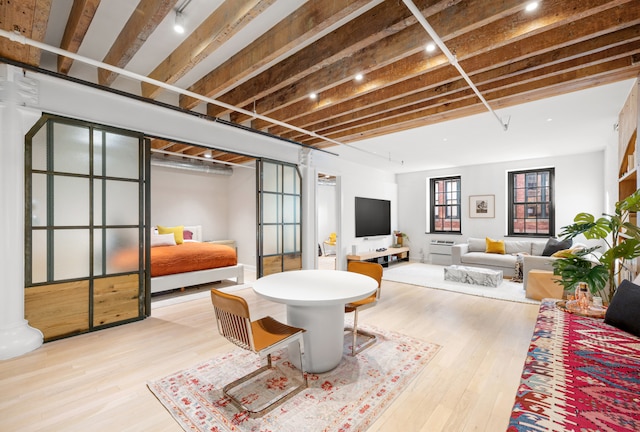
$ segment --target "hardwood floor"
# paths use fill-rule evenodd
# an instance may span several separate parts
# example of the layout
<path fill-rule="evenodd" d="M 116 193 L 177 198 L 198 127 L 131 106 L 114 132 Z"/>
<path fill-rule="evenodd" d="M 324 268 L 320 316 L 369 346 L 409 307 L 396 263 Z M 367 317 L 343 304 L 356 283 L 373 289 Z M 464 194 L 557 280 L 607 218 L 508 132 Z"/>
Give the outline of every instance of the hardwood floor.
<path fill-rule="evenodd" d="M 0 431 L 181 431 L 180 427 L 146 387 L 146 383 L 234 348 L 231 344 L 217 334 L 209 298 L 200 299 L 154 309 L 151 317 L 143 321 L 45 344 L 40 349 L 15 359 L 0 361 Z M 371 427 L 368 431 L 502 431 L 506 428 L 539 306 L 483 298 L 384 281 L 380 304 L 361 313 L 361 322 L 391 329 L 441 345 L 439 353 Z M 285 320 L 284 306 L 258 299 L 249 288 L 238 292 L 250 301 L 253 319 L 266 314 Z"/>

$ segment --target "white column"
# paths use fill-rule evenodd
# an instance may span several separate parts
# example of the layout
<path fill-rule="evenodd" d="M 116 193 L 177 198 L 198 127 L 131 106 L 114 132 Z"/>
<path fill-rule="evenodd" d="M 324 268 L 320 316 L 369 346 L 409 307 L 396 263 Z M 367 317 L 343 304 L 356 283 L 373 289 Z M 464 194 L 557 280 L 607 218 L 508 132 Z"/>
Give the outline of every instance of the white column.
<path fill-rule="evenodd" d="M 316 178 L 317 174 L 311 163 L 312 150 L 305 148 L 301 148 L 299 152 L 299 167 L 301 175 L 302 209 L 302 213 L 304 217 L 302 229 L 302 242 L 303 246 L 302 255 L 303 258 L 302 263 L 302 269 L 313 269 L 317 268 L 317 261 L 318 251 L 316 225 Z"/>
<path fill-rule="evenodd" d="M 24 317 L 24 221 L 25 210 L 24 199 L 25 194 L 24 183 L 24 148 L 25 134 L 39 116 L 38 112 L 23 106 L 37 100 L 37 82 L 24 77 L 21 69 L 0 63 L 0 224 L 3 228 L 0 244 L 0 360 L 16 357 L 40 347 L 44 338 L 40 331 L 29 326 Z"/>

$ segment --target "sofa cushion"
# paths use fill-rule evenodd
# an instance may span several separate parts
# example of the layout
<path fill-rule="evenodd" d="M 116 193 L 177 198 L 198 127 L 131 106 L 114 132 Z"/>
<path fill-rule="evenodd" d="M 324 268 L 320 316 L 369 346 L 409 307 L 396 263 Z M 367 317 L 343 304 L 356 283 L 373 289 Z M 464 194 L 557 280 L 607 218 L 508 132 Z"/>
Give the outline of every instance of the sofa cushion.
<path fill-rule="evenodd" d="M 531 255 L 540 256 L 542 256 L 542 254 L 546 245 L 546 242 L 534 241 L 533 241 L 531 245 Z"/>
<path fill-rule="evenodd" d="M 552 237 L 548 239 L 548 240 L 542 253 L 542 256 L 549 256 L 554 255 L 552 254 L 561 250 L 568 249 L 572 246 L 572 239 L 560 240 Z"/>
<path fill-rule="evenodd" d="M 637 285 L 627 280 L 623 280 L 617 289 L 605 314 L 605 322 L 620 329 L 640 337 L 640 286 Z"/>
<path fill-rule="evenodd" d="M 485 252 L 487 253 L 498 254 L 505 254 L 505 244 L 503 240 L 494 240 L 488 237 L 487 236 L 485 240 L 486 242 L 486 248 Z"/>
<path fill-rule="evenodd" d="M 471 252 L 485 252 L 486 248 L 486 243 L 485 239 L 475 238 L 469 238 L 468 241 L 468 251 Z"/>
<path fill-rule="evenodd" d="M 506 253 L 509 254 L 521 253 L 532 254 L 531 248 L 532 242 L 530 241 L 520 240 L 516 241 L 506 240 L 505 245 Z"/>
<path fill-rule="evenodd" d="M 461 256 L 461 262 L 465 265 L 478 265 L 490 267 L 501 267 L 513 270 L 516 260 L 516 256 L 512 255 L 489 254 L 482 252 L 470 252 Z"/>

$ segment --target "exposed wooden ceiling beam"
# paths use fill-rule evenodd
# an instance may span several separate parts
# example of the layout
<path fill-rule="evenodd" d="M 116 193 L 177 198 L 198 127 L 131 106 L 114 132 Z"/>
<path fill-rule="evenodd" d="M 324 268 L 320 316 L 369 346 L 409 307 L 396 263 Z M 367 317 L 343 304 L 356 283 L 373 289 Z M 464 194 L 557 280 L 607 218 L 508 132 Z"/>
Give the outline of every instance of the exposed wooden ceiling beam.
<path fill-rule="evenodd" d="M 117 67 L 124 68 L 138 51 L 150 35 L 173 8 L 178 0 L 140 0 L 135 10 L 127 22 L 114 42 L 106 56 L 104 57 L 103 62 Z M 117 77 L 118 74 L 104 69 L 98 69 L 98 84 L 106 86 L 110 86 Z"/>
<path fill-rule="evenodd" d="M 74 0 L 64 32 L 60 46 L 60 48 L 73 53 L 77 53 L 80 46 L 84 38 L 95 15 L 97 9 L 101 0 Z M 59 73 L 66 74 L 68 73 L 73 63 L 73 59 L 62 56 L 58 56 L 57 63 L 57 69 Z"/>
<path fill-rule="evenodd" d="M 247 1 L 227 0 L 221 5 L 166 58 L 149 74 L 150 78 L 167 83 L 173 84 L 242 29 L 276 0 L 251 0 Z M 161 91 L 160 87 L 144 82 L 141 85 L 142 96 L 149 98 L 156 98 Z"/>
<path fill-rule="evenodd" d="M 0 2 L 0 28 L 7 31 L 18 33 L 23 36 L 41 42 L 44 40 L 50 12 L 51 8 L 51 0 L 22 0 L 16 1 L 4 0 Z M 0 41 L 0 56 L 35 66 L 39 66 L 41 53 L 40 49 L 25 45 L 2 38 Z"/>

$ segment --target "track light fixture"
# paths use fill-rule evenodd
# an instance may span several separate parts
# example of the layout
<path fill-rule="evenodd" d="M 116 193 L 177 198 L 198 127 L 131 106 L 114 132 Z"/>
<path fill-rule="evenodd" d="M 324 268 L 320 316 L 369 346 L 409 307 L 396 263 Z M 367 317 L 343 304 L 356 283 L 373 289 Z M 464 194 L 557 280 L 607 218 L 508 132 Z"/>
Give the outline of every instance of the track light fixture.
<path fill-rule="evenodd" d="M 174 27 L 174 31 L 179 34 L 183 34 L 185 32 L 184 23 L 184 17 L 181 11 L 176 11 L 175 18 Z"/>

